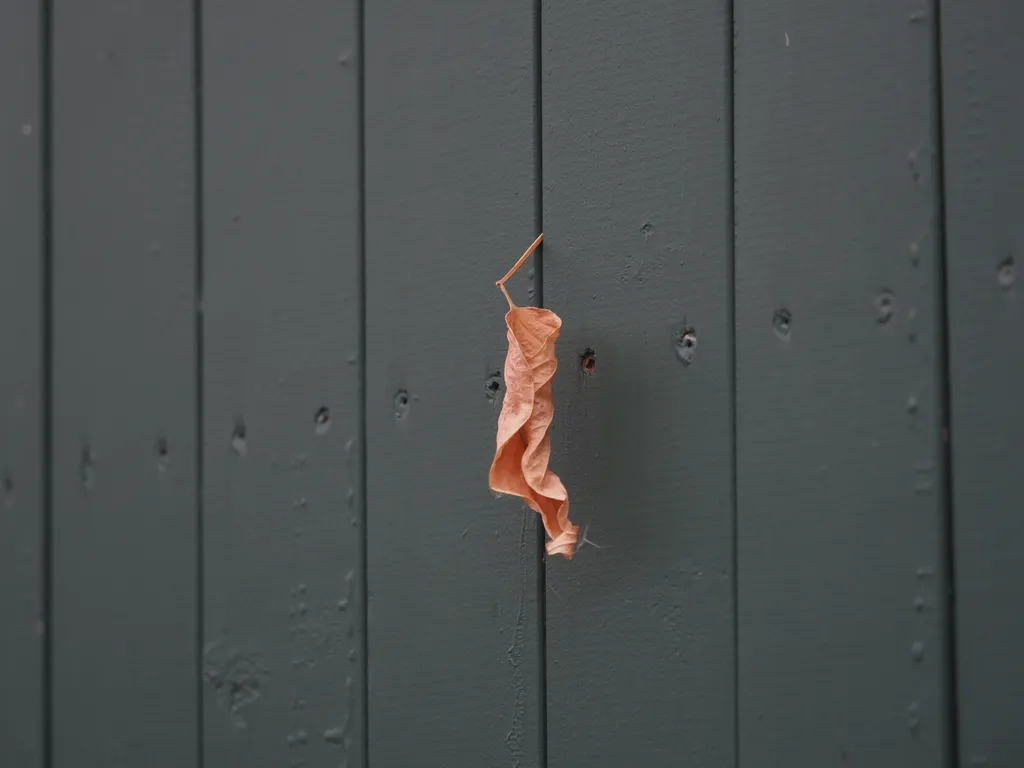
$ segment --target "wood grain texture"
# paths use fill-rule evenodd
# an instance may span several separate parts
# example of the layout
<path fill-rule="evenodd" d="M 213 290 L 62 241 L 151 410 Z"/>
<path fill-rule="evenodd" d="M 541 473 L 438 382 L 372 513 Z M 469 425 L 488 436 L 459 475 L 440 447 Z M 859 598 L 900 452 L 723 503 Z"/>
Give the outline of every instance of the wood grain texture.
<path fill-rule="evenodd" d="M 503 765 L 527 767 L 540 765 L 540 686 L 537 516 L 515 499 L 494 499 L 488 489 L 488 471 L 495 448 L 495 429 L 504 389 L 500 379 L 505 353 L 504 300 L 494 284 L 536 236 L 535 203 L 533 20 L 530 4 L 488 0 L 445 0 L 433 3 L 380 0 L 366 6 L 366 171 L 368 530 L 370 672 L 369 691 L 369 756 L 373 765 Z M 517 277 L 519 302 L 529 301 L 524 286 L 531 264 Z"/>
<path fill-rule="evenodd" d="M 796 0 L 781 7 L 752 0 L 735 1 L 735 197 L 738 501 L 739 751 L 742 768 L 780 765 L 929 767 L 947 765 L 946 592 L 939 262 L 937 236 L 936 120 L 933 19 L 918 0 L 836 4 Z"/>
<path fill-rule="evenodd" d="M 196 765 L 198 691 L 196 517 L 195 170 L 192 3 L 183 1 L 162 3 L 56 0 L 52 3 L 53 215 L 53 518 L 52 563 L 53 767 L 60 768 L 141 766 L 179 768 Z"/>
<path fill-rule="evenodd" d="M 589 0 L 571 4 L 544 2 L 542 12 L 544 230 L 544 303 L 564 320 L 555 386 L 554 467 L 568 486 L 572 518 L 601 549 L 584 544 L 572 562 L 548 559 L 547 625 L 549 766 L 734 766 L 734 665 L 732 603 L 733 489 L 731 407 L 730 229 L 728 3 Z M 581 372 L 581 357 L 588 347 L 596 354 L 593 376 Z"/>
<path fill-rule="evenodd" d="M 1024 687 L 1024 664 L 1018 650 L 1024 642 L 1024 616 L 1017 607 L 1024 601 L 1024 585 L 1019 572 L 1024 542 L 1019 483 L 1024 471 L 1024 412 L 1019 401 L 1024 388 L 1024 297 L 1020 275 L 1024 244 L 1024 108 L 1020 100 L 1019 74 L 1024 68 L 1024 55 L 1017 32 L 1024 26 L 1024 6 L 1004 0 L 990 3 L 941 2 L 948 318 L 950 350 L 954 524 L 956 561 L 958 704 L 960 764 L 964 766 L 1011 766 L 1024 764 L 1024 746 L 1017 711 Z"/>
<path fill-rule="evenodd" d="M 0 346 L 4 356 L 0 372 L 0 604 L 4 609 L 0 644 L 0 765 L 41 768 L 43 756 L 43 576 L 44 356 L 43 152 L 42 3 L 37 0 L 11 0 L 0 5 Z"/>
<path fill-rule="evenodd" d="M 360 322 L 358 22 L 354 0 L 282 3 L 271 0 L 221 0 L 203 5 L 204 379 L 204 691 L 205 761 L 207 766 L 364 766 L 362 482 Z"/>

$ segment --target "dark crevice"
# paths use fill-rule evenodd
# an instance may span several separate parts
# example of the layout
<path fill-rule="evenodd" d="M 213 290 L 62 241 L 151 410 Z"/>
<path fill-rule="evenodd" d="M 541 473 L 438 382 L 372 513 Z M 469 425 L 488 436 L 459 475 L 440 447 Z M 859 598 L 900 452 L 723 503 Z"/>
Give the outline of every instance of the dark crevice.
<path fill-rule="evenodd" d="M 40 102 L 41 178 L 42 304 L 42 420 L 42 540 L 41 587 L 43 635 L 42 640 L 42 761 L 46 768 L 53 766 L 53 520 L 53 392 L 53 276 L 53 129 L 52 125 L 53 63 L 52 49 L 53 15 L 52 0 L 42 0 L 40 14 L 40 86 L 42 93 Z"/>
<path fill-rule="evenodd" d="M 203 51 L 202 0 L 193 0 L 193 70 L 194 214 L 194 299 L 195 393 L 196 497 L 195 501 L 196 519 L 196 595 L 195 680 L 197 699 L 197 721 L 196 766 L 203 768 L 205 755 L 205 730 L 203 676 L 205 621 L 204 585 L 205 581 L 204 508 L 204 385 L 204 325 L 203 302 L 204 253 L 203 126 Z"/>
<path fill-rule="evenodd" d="M 950 367 L 946 220 L 944 162 L 945 145 L 943 124 L 944 118 L 942 61 L 941 53 L 942 33 L 939 0 L 933 0 L 932 77 L 933 98 L 932 103 L 935 141 L 936 201 L 938 219 L 936 235 L 937 287 L 939 410 L 938 418 L 939 446 L 942 458 L 944 495 L 940 533 L 943 558 L 945 562 L 945 657 L 943 661 L 946 702 L 946 766 L 959 765 L 958 687 L 956 665 L 955 547 L 954 530 L 952 446 L 948 436 L 952 418 Z"/>
<path fill-rule="evenodd" d="M 728 127 L 726 139 L 726 158 L 728 173 L 728 198 L 726 202 L 728 243 L 727 270 L 728 321 L 730 326 L 728 336 L 731 342 L 729 353 L 729 377 L 731 384 L 730 415 L 731 447 L 731 503 L 733 540 L 731 549 L 733 644 L 733 699 L 734 712 L 733 733 L 735 765 L 740 765 L 740 724 L 739 588 L 738 549 L 739 538 L 738 491 L 737 363 L 736 308 L 735 165 L 735 70 L 736 66 L 735 47 L 735 0 L 728 5 L 724 42 L 727 51 L 725 72 L 726 94 L 723 119 Z"/>
<path fill-rule="evenodd" d="M 536 526 L 537 543 L 538 635 L 539 660 L 538 701 L 538 763 L 541 768 L 546 768 L 548 748 L 547 665 L 546 614 L 546 589 L 545 532 L 541 518 L 537 515 Z M 535 232 L 543 232 L 543 148 L 542 123 L 543 111 L 542 88 L 543 77 L 542 62 L 542 0 L 533 0 L 534 86 L 533 124 L 534 130 L 534 180 Z M 537 307 L 544 307 L 543 276 L 543 243 L 535 253 L 534 294 Z"/>
<path fill-rule="evenodd" d="M 361 623 L 362 689 L 362 759 L 364 768 L 370 764 L 369 713 L 369 589 L 368 538 L 369 517 L 368 513 L 367 388 L 367 329 L 366 194 L 366 121 L 365 98 L 366 85 L 365 46 L 366 37 L 365 0 L 357 0 L 355 8 L 356 15 L 357 105 L 357 139 L 358 231 L 357 235 L 359 300 L 359 421 L 360 479 L 362 502 L 361 513 L 360 562 L 362 577 Z"/>

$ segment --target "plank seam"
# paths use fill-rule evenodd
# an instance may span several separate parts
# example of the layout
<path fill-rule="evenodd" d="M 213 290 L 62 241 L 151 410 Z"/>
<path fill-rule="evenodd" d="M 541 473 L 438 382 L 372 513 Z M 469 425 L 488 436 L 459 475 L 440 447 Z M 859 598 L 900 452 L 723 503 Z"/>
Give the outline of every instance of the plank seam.
<path fill-rule="evenodd" d="M 41 66 L 41 143 L 40 164 L 42 195 L 41 225 L 42 229 L 42 322 L 43 342 L 42 450 L 43 454 L 42 483 L 42 602 L 43 621 L 42 718 L 42 761 L 45 768 L 52 768 L 53 762 L 53 542 L 53 263 L 53 165 L 52 94 L 53 66 L 52 62 L 53 0 L 42 0 L 40 6 Z"/>
<path fill-rule="evenodd" d="M 538 515 L 535 525 L 537 544 L 536 550 L 538 603 L 538 656 L 539 660 L 538 707 L 538 763 L 541 768 L 547 768 L 548 760 L 547 656 L 546 618 L 547 614 L 546 599 L 547 586 L 545 552 L 545 533 L 542 520 Z M 535 228 L 538 233 L 543 232 L 543 111 L 542 88 L 542 0 L 534 0 L 533 16 L 534 70 L 534 176 Z M 543 242 L 534 255 L 535 263 L 534 288 L 538 307 L 544 307 L 543 278 Z"/>
<path fill-rule="evenodd" d="M 204 474 L 204 316 L 203 312 L 204 244 L 205 228 L 204 219 L 203 170 L 203 57 L 202 0 L 193 0 L 193 81 L 194 203 L 195 273 L 194 277 L 195 325 L 195 391 L 196 531 L 196 678 L 197 748 L 196 765 L 201 768 L 205 760 L 205 723 L 203 677 L 205 625 L 204 585 L 205 581 L 204 498 L 205 481 Z"/>
<path fill-rule="evenodd" d="M 936 195 L 938 240 L 937 245 L 938 312 L 939 399 L 942 439 L 940 443 L 944 468 L 942 523 L 946 583 L 945 588 L 946 612 L 945 633 L 947 638 L 943 663 L 946 688 L 945 716 L 947 723 L 947 765 L 959 765 L 958 685 L 956 667 L 955 543 L 954 530 L 952 449 L 949 434 L 952 412 L 950 366 L 949 289 L 947 255 L 944 115 L 942 49 L 941 0 L 931 0 L 934 22 L 932 31 L 933 115 L 937 148 L 936 155 Z"/>
<path fill-rule="evenodd" d="M 360 554 L 362 577 L 361 623 L 362 687 L 362 763 L 364 768 L 370 764 L 369 713 L 369 623 L 368 506 L 367 393 L 367 284 L 366 243 L 366 121 L 365 98 L 366 83 L 365 26 L 365 0 L 355 0 L 358 74 L 357 81 L 357 154 L 358 214 L 357 212 L 359 323 L 359 362 L 358 405 L 359 409 L 360 457 L 359 479 L 362 504 L 360 509 L 361 521 Z"/>
<path fill-rule="evenodd" d="M 729 376 L 731 383 L 730 413 L 731 447 L 731 488 L 732 542 L 731 560 L 732 582 L 733 700 L 734 766 L 740 766 L 740 721 L 739 710 L 740 692 L 739 669 L 739 641 L 738 526 L 738 443 L 737 404 L 736 267 L 735 190 L 736 183 L 735 162 L 735 0 L 728 3 L 724 42 L 727 52 L 726 84 L 728 96 L 725 107 L 729 113 L 725 116 L 728 125 L 726 155 L 729 171 L 728 199 L 726 203 L 727 224 L 730 248 L 727 257 L 727 292 L 730 346 L 729 353 Z"/>

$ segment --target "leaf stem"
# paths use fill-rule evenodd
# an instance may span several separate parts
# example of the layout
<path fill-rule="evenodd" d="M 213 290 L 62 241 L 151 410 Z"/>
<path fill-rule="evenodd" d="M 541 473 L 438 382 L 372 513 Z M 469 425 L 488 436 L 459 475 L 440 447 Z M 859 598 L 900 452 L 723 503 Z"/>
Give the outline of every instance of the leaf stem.
<path fill-rule="evenodd" d="M 529 257 L 537 248 L 543 240 L 543 233 L 540 233 L 538 236 L 508 272 L 506 275 L 496 282 L 496 286 L 502 290 L 509 304 L 510 308 L 516 307 L 503 284 L 515 274 Z"/>

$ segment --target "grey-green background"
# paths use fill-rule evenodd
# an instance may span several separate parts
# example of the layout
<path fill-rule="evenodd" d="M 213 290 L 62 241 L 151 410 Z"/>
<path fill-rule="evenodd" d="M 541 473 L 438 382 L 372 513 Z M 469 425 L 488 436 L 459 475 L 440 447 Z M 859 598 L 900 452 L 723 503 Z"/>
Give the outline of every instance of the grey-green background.
<path fill-rule="evenodd" d="M 1014 271 L 1024 240 L 1023 6 L 1016 0 L 435 0 L 5 0 L 0 6 L 0 757 L 3 768 L 454 768 L 458 767 L 931 768 L 1024 766 L 1019 710 L 1024 702 L 1024 502 L 1024 299 Z M 512 282 L 513 295 L 561 315 L 552 465 L 564 480 L 587 542 L 572 562 L 544 559 L 537 516 L 486 488 L 503 388 L 504 303 L 493 284 L 540 230 L 545 246 Z M 597 357 L 592 377 L 579 368 L 585 349 Z"/>

